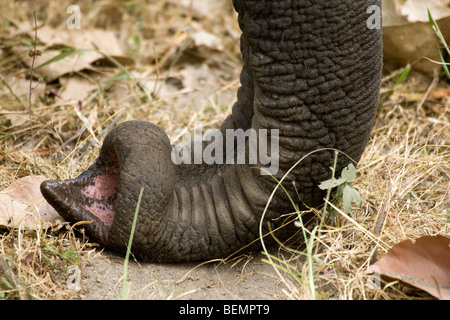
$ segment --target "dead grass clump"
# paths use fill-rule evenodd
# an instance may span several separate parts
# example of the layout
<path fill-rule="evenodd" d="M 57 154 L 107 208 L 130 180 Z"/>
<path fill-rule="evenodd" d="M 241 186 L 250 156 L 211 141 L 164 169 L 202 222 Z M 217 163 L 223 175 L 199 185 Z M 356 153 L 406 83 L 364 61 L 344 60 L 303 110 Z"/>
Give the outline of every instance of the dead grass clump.
<path fill-rule="evenodd" d="M 366 274 L 367 267 L 375 260 L 383 255 L 395 244 L 406 239 L 416 239 L 424 235 L 450 235 L 450 104 L 447 97 L 443 100 L 426 97 L 427 92 L 416 92 L 410 83 L 416 80 L 411 79 L 404 86 L 400 86 L 384 104 L 378 115 L 369 143 L 357 169 L 358 174 L 353 186 L 361 193 L 362 204 L 348 215 L 339 209 L 334 225 L 323 225 L 313 234 L 309 230 L 308 237 L 314 239 L 312 260 L 314 273 L 310 273 L 304 259 L 307 251 L 273 262 L 274 266 L 286 270 L 281 277 L 287 288 L 285 294 L 290 298 L 309 298 L 314 297 L 310 292 L 315 291 L 315 298 L 328 299 L 431 299 L 432 297 L 417 289 L 395 282 L 378 279 Z M 398 98 L 406 87 L 409 99 Z M 312 276 L 314 286 L 309 285 Z M 384 83 L 387 88 L 391 83 Z M 448 85 L 444 83 L 444 87 L 448 89 Z"/>
<path fill-rule="evenodd" d="M 0 285 L 0 299 L 63 299 L 78 298 L 77 293 L 79 289 L 80 273 L 93 251 L 92 247 L 84 237 L 75 237 L 74 231 L 66 223 L 50 229 L 25 230 L 21 229 L 2 230 L 0 236 L 1 258 L 0 271 L 1 278 Z"/>
<path fill-rule="evenodd" d="M 95 51 L 59 38 L 67 30 L 65 9 L 72 3 L 40 0 L 32 3 L 21 1 L 2 1 L 0 41 L 0 189 L 5 188 L 20 177 L 37 174 L 52 178 L 64 179 L 76 176 L 94 161 L 104 136 L 118 123 L 130 119 L 149 120 L 165 129 L 169 135 L 177 129 L 192 131 L 196 121 L 201 121 L 205 129 L 218 126 L 229 113 L 235 97 L 241 65 L 238 41 L 240 33 L 230 1 L 187 1 L 179 0 L 122 2 L 117 0 L 99 1 L 85 0 L 77 2 L 82 12 L 81 32 L 92 42 L 92 30 L 101 30 L 121 51 L 114 61 L 110 59 L 112 47 L 102 47 L 101 54 L 81 69 L 63 69 L 55 62 L 50 64 L 52 77 L 42 68 L 36 68 L 32 97 L 32 120 L 28 114 L 29 60 L 28 55 L 33 39 L 33 11 L 37 11 L 38 27 L 38 48 L 44 52 L 71 53 L 62 60 L 73 58 L 75 62 Z M 403 290 L 401 285 L 381 282 L 381 289 L 369 287 L 365 271 L 376 253 L 380 256 L 401 239 L 416 239 L 421 235 L 449 235 L 450 219 L 446 212 L 449 208 L 450 137 L 448 84 L 427 80 L 417 85 L 413 76 L 406 83 L 396 88 L 385 101 L 379 112 L 371 138 L 359 166 L 355 186 L 362 196 L 362 204 L 349 215 L 338 213 L 335 225 L 321 225 L 313 235 L 312 266 L 305 262 L 305 252 L 273 258 L 280 268 L 280 279 L 286 286 L 278 296 L 282 298 L 362 299 L 406 299 L 419 297 Z M 68 267 L 75 266 L 82 268 L 92 256 L 92 248 L 83 237 L 75 237 L 71 228 L 64 225 L 58 229 L 36 230 L 2 230 L 0 234 L 0 254 L 8 264 L 1 271 L 14 274 L 25 290 L 17 290 L 17 285 L 0 283 L 0 299 L 29 298 L 41 299 L 82 298 L 76 291 L 67 289 Z M 394 83 L 390 77 L 384 81 L 383 94 L 387 93 Z M 49 40 L 56 38 L 63 42 L 50 44 Z"/>

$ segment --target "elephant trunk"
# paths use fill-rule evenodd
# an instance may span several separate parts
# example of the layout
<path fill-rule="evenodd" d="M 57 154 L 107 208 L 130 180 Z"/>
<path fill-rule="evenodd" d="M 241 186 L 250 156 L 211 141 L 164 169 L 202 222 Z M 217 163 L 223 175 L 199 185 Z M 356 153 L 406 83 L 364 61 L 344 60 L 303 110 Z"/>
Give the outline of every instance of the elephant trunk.
<path fill-rule="evenodd" d="M 271 131 L 278 128 L 279 138 L 279 169 L 275 177 L 279 179 L 301 159 L 305 157 L 285 178 L 285 188 L 294 194 L 298 194 L 305 204 L 314 206 L 323 202 L 323 193 L 316 187 L 320 182 L 330 178 L 334 157 L 334 150 L 317 151 L 321 149 L 334 148 L 344 154 L 339 155 L 336 172 L 340 172 L 350 162 L 358 162 L 365 148 L 375 116 L 381 80 L 382 58 L 382 28 L 369 29 L 368 22 L 371 14 L 366 12 L 371 5 L 381 7 L 381 0 L 337 1 L 312 1 L 234 1 L 236 8 L 240 15 L 239 20 L 243 33 L 242 38 L 245 69 L 251 70 L 253 94 L 253 112 L 251 127 L 257 130 L 264 129 Z M 273 188 L 277 182 L 269 176 L 262 176 L 263 180 Z"/>
<path fill-rule="evenodd" d="M 337 0 L 329 1 L 303 0 L 289 1 L 235 0 L 234 5 L 239 14 L 239 23 L 242 30 L 241 49 L 244 63 L 241 75 L 241 87 L 231 115 L 222 123 L 221 132 L 225 140 L 223 160 L 218 163 L 174 164 L 169 140 L 161 129 L 149 122 L 133 121 L 120 124 L 106 137 L 97 161 L 84 173 L 73 180 L 44 182 L 41 186 L 42 193 L 64 218 L 70 221 L 91 220 L 92 224 L 85 226 L 92 237 L 106 247 L 121 252 L 125 251 L 140 188 L 145 187 L 145 195 L 141 203 L 132 249 L 135 256 L 148 260 L 176 262 L 225 257 L 259 237 L 259 227 L 266 204 L 280 177 L 284 177 L 283 189 L 277 192 L 264 216 L 263 226 L 270 222 L 275 229 L 283 223 L 280 217 L 294 210 L 285 191 L 298 201 L 301 209 L 322 204 L 324 193 L 317 187 L 320 182 L 330 178 L 335 148 L 346 155 L 338 157 L 337 173 L 351 161 L 358 162 L 365 147 L 374 118 L 379 94 L 382 59 L 381 29 L 369 29 L 366 24 L 369 17 L 367 10 L 370 5 L 381 7 L 381 0 Z M 240 140 L 235 136 L 228 136 L 226 132 L 239 130 L 256 133 L 246 137 L 244 151 L 259 150 L 266 144 L 268 154 L 257 153 L 256 162 L 246 153 L 244 162 L 239 162 L 238 145 L 229 150 L 225 146 Z M 211 147 L 211 143 L 202 145 L 203 150 Z M 285 228 L 283 233 L 290 234 L 289 228 Z"/>

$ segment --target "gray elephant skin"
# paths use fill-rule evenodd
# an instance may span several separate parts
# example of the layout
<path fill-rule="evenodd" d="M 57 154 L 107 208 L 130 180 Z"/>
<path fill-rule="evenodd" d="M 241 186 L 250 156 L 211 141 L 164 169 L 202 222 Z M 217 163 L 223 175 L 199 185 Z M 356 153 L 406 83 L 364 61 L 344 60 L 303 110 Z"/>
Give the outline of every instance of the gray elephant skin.
<path fill-rule="evenodd" d="M 301 210 L 322 205 L 325 193 L 317 187 L 321 182 L 331 177 L 335 148 L 348 156 L 338 157 L 336 172 L 340 171 L 351 162 L 357 163 L 365 148 L 376 113 L 381 79 L 382 59 L 382 28 L 368 29 L 368 7 L 374 5 L 381 7 L 381 0 L 295 0 L 267 1 L 234 0 L 233 4 L 239 15 L 239 25 L 242 31 L 240 44 L 243 60 L 241 83 L 231 115 L 223 122 L 220 130 L 233 129 L 256 129 L 279 130 L 279 170 L 274 176 L 261 174 L 258 165 L 242 164 L 174 164 L 171 157 L 172 147 L 166 133 L 156 125 L 142 121 L 130 121 L 119 124 L 106 136 L 96 162 L 77 178 L 71 180 L 42 182 L 41 191 L 46 199 L 68 222 L 91 221 L 85 227 L 91 239 L 106 248 L 121 253 L 126 252 L 127 245 L 140 190 L 144 186 L 131 252 L 139 259 L 158 262 L 184 262 L 226 257 L 260 237 L 260 222 L 263 233 L 280 228 L 276 236 L 283 240 L 299 230 L 292 224 L 281 227 L 288 220 L 292 221 L 294 209 L 287 194 L 291 195 Z M 277 189 L 264 215 L 264 210 L 277 183 L 288 171 L 282 187 Z"/>

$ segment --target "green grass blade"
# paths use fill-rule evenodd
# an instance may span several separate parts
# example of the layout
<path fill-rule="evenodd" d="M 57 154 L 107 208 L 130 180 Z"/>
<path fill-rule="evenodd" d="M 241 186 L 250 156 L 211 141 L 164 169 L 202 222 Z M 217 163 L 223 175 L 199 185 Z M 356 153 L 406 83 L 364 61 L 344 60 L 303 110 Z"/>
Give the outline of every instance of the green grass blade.
<path fill-rule="evenodd" d="M 137 82 L 136 80 L 121 63 L 114 58 L 112 57 L 99 52 L 101 54 L 109 61 L 115 65 L 118 68 L 132 81 L 134 86 L 137 91 L 140 91 L 144 93 L 149 103 L 153 100 L 152 99 L 150 92 L 144 87 L 140 87 Z"/>
<path fill-rule="evenodd" d="M 7 82 L 2 78 L 1 81 L 9 91 L 20 104 L 20 105 L 26 109 L 26 107 L 19 97 L 17 96 Z"/>
<path fill-rule="evenodd" d="M 427 5 L 427 12 L 430 26 L 432 27 L 444 48 L 450 56 L 450 49 L 446 42 L 446 41 L 437 23 L 433 17 Z M 446 75 L 450 80 L 450 73 L 446 62 L 443 56 L 441 49 L 438 49 L 443 68 Z"/>
<path fill-rule="evenodd" d="M 119 75 L 109 78 L 105 80 L 105 84 L 109 84 L 115 81 L 121 80 L 129 77 L 127 73 L 123 72 L 122 71 Z"/>
<path fill-rule="evenodd" d="M 450 79 L 450 73 L 448 67 L 441 50 L 439 50 L 439 53 L 442 64 L 442 66 L 447 77 Z"/>
<path fill-rule="evenodd" d="M 144 189 L 144 187 L 141 187 L 135 212 L 132 225 L 128 244 L 124 263 L 123 276 L 121 293 L 120 294 L 120 299 L 123 300 L 127 299 L 129 295 L 130 290 L 130 286 L 128 285 L 126 281 L 127 277 L 127 273 L 129 258 L 135 230 L 138 215 L 141 201 Z"/>
<path fill-rule="evenodd" d="M 392 89 L 393 90 L 407 78 L 410 73 L 411 69 L 409 65 L 405 67 L 397 80 Z"/>
<path fill-rule="evenodd" d="M 73 48 L 67 48 L 61 50 L 61 53 L 45 62 L 36 67 L 35 69 L 38 69 L 46 66 L 56 62 L 62 60 L 71 55 L 77 51 L 77 49 Z"/>
<path fill-rule="evenodd" d="M 429 22 L 431 26 L 436 33 L 447 52 L 450 56 L 450 49 L 446 42 L 440 29 L 438 25 L 432 15 L 429 9 L 430 8 L 427 8 L 428 18 L 429 18 Z"/>
<path fill-rule="evenodd" d="M 390 89 L 383 97 L 380 101 L 378 105 L 378 110 L 379 110 L 386 99 L 392 94 L 396 87 L 402 83 L 407 78 L 410 73 L 411 69 L 411 67 L 409 64 L 404 68 L 403 68 L 401 73 L 394 85 Z"/>

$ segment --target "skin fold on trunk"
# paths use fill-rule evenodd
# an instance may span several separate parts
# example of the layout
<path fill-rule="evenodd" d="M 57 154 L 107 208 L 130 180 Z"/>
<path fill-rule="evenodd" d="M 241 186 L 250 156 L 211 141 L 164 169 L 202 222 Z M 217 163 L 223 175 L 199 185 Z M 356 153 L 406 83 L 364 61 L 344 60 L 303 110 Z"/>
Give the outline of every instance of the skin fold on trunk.
<path fill-rule="evenodd" d="M 240 45 L 243 59 L 240 88 L 237 93 L 238 100 L 233 107 L 232 113 L 221 126 L 225 144 L 234 138 L 225 138 L 227 130 L 254 129 L 258 138 L 267 138 L 276 132 L 278 170 L 273 175 L 263 174 L 259 168 L 270 167 L 265 162 L 249 163 L 248 156 L 245 163 L 175 164 L 172 158 L 172 147 L 166 133 L 156 125 L 143 121 L 130 121 L 117 125 L 106 137 L 96 162 L 78 177 L 71 180 L 42 182 L 41 189 L 43 195 L 62 217 L 71 222 L 87 220 L 86 230 L 92 239 L 108 249 L 123 253 L 126 249 L 140 189 L 144 186 L 144 196 L 141 203 L 132 248 L 133 254 L 138 258 L 151 261 L 172 262 L 193 261 L 226 257 L 259 237 L 259 226 L 261 222 L 264 232 L 268 232 L 268 223 L 275 229 L 292 220 L 294 209 L 286 193 L 289 193 L 301 210 L 322 205 L 325 193 L 317 187 L 321 182 L 330 178 L 335 148 L 345 155 L 339 155 L 336 172 L 340 172 L 349 162 L 358 162 L 365 148 L 375 116 L 381 80 L 382 54 L 382 39 L 381 28 L 369 28 L 367 22 L 371 14 L 368 7 L 375 6 L 381 9 L 381 0 L 298 0 L 265 1 L 234 0 L 233 4 L 239 15 L 239 24 L 242 32 Z M 284 240 L 298 230 L 291 224 L 282 228 L 276 235 Z M 282 182 L 285 190 L 279 187 L 261 221 L 264 210 L 277 182 L 292 168 Z M 246 139 L 246 151 L 251 147 L 252 139 Z M 304 157 L 296 167 L 291 167 Z M 206 141 L 201 148 L 209 146 Z"/>

